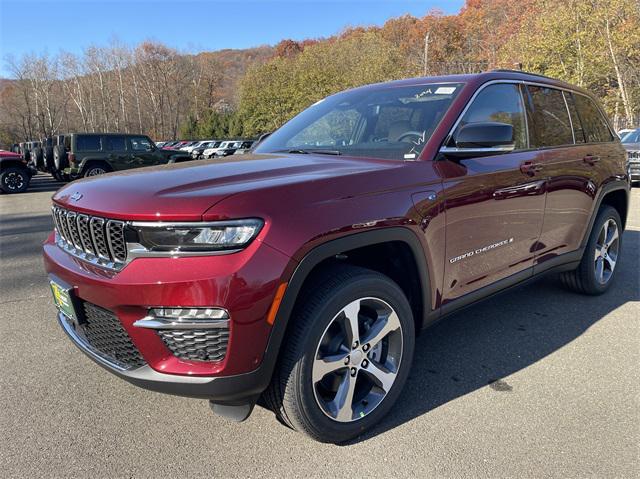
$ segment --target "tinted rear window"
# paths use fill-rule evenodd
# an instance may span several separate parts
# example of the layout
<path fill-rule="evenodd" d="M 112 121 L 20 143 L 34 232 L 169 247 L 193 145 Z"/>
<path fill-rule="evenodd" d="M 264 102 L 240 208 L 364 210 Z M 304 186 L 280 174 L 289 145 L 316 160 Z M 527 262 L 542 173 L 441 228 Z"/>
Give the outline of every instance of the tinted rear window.
<path fill-rule="evenodd" d="M 530 96 L 533 110 L 532 115 L 534 124 L 533 133 L 531 140 L 532 146 L 539 147 L 546 147 L 573 144 L 573 134 L 569 117 L 565 103 L 562 91 L 550 88 L 534 86 L 527 86 Z"/>
<path fill-rule="evenodd" d="M 96 135 L 79 135 L 76 139 L 76 147 L 77 151 L 99 151 L 101 148 L 100 136 Z"/>
<path fill-rule="evenodd" d="M 585 134 L 588 143 L 597 142 L 605 142 L 612 141 L 613 137 L 604 118 L 597 107 L 591 99 L 577 93 L 574 97 L 578 113 L 581 119 Z"/>

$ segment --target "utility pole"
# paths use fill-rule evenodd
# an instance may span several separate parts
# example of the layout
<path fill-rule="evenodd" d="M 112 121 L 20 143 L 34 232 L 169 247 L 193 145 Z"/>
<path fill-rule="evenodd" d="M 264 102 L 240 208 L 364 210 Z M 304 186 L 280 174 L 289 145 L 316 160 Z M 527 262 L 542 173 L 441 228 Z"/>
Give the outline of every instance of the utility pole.
<path fill-rule="evenodd" d="M 423 76 L 427 76 L 428 70 L 428 55 L 429 45 L 430 35 L 430 31 L 428 31 L 425 37 L 424 50 L 424 61 Z"/>

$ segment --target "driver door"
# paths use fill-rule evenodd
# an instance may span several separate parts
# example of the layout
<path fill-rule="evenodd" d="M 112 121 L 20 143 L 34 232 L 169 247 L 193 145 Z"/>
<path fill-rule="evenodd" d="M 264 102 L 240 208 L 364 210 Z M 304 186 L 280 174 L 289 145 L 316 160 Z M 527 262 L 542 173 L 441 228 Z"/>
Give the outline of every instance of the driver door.
<path fill-rule="evenodd" d="M 446 214 L 446 254 L 442 304 L 461 298 L 485 287 L 501 287 L 495 283 L 517 274 L 525 277 L 531 275 L 535 252 L 541 232 L 545 203 L 545 176 L 541 170 L 542 152 L 529 149 L 526 115 L 520 85 L 507 83 L 494 83 L 480 89 L 463 115 L 447 147 L 455 147 L 455 136 L 463 125 L 478 122 L 498 122 L 513 125 L 515 150 L 505 153 L 495 153 L 464 157 L 445 156 L 443 160 L 435 163 L 443 178 Z"/>
<path fill-rule="evenodd" d="M 131 163 L 132 167 L 140 167 L 156 165 L 160 163 L 161 155 L 157 155 L 155 151 L 155 146 L 149 138 L 145 136 L 133 136 L 129 138 L 129 142 L 131 157 Z"/>

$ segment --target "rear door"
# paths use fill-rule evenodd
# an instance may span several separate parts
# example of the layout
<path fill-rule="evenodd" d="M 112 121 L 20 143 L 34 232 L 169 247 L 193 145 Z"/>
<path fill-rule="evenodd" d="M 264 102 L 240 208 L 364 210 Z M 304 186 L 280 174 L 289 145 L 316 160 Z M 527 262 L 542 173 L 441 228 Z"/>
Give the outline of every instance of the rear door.
<path fill-rule="evenodd" d="M 446 303 L 519 273 L 529 276 L 533 265 L 534 249 L 541 231 L 544 209 L 544 177 L 539 169 L 543 154 L 529 148 L 524 102 L 519 84 L 502 82 L 488 85 L 479 91 L 457 125 L 456 131 L 463 125 L 476 122 L 499 122 L 511 124 L 514 130 L 515 151 L 511 152 L 458 160 L 444 159 L 439 169 L 447 172 L 444 181 L 444 192 L 446 196 L 446 259 L 443 292 L 443 312 Z"/>
<path fill-rule="evenodd" d="M 127 143 L 124 135 L 107 135 L 102 138 L 103 149 L 109 164 L 114 171 L 126 169 L 131 167 L 130 165 L 131 159 L 129 156 L 129 152 L 127 149 Z"/>
<path fill-rule="evenodd" d="M 544 223 L 539 243 L 536 247 L 537 254 L 536 263 L 541 269 L 554 264 L 551 260 L 561 255 L 578 249 L 589 223 L 600 181 L 598 172 L 601 161 L 608 153 L 600 143 L 587 132 L 578 107 L 583 103 L 581 95 L 544 86 L 528 85 L 528 107 L 531 112 L 532 144 L 544 152 L 543 162 L 545 175 L 548 179 Z"/>

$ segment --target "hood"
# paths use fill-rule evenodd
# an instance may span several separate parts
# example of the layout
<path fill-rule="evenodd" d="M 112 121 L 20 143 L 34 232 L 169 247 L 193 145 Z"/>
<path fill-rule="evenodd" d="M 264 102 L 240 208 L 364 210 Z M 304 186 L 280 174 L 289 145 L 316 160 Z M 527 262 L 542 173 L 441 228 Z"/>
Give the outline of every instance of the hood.
<path fill-rule="evenodd" d="M 13 158 L 11 159 L 17 158 L 21 158 L 21 155 L 16 153 L 4 150 L 0 150 L 0 158 Z"/>
<path fill-rule="evenodd" d="M 202 160 L 131 170 L 75 181 L 58 191 L 52 199 L 58 204 L 81 212 L 125 220 L 199 221 L 206 210 L 229 196 L 247 191 L 332 178 L 397 167 L 403 162 L 305 154 L 270 155 L 233 155 L 224 160 Z"/>

